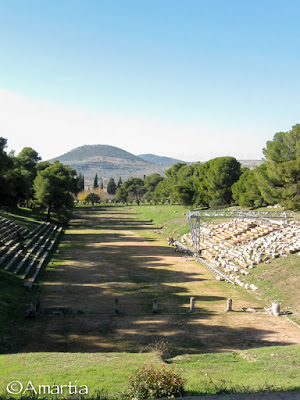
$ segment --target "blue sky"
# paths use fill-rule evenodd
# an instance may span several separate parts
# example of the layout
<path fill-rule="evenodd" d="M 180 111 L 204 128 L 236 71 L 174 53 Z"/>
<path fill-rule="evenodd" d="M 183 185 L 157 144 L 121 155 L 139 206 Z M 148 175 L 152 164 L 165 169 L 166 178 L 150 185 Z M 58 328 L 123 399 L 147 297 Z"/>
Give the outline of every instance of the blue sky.
<path fill-rule="evenodd" d="M 137 154 L 149 152 L 194 161 L 230 154 L 240 159 L 262 157 L 261 150 L 277 131 L 287 131 L 299 121 L 300 32 L 298 19 L 300 8 L 300 1 L 236 0 L 147 0 L 131 1 L 73 0 L 31 1 L 1 0 L 0 5 L 0 135 L 8 139 L 9 148 L 19 151 L 26 146 L 34 147 L 44 159 L 56 156 L 84 144 L 111 144 Z"/>

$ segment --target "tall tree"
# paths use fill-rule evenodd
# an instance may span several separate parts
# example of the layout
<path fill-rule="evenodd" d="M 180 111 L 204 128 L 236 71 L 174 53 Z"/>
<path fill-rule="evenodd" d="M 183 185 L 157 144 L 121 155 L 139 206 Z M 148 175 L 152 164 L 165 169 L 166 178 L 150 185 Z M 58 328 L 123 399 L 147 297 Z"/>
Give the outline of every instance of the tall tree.
<path fill-rule="evenodd" d="M 89 203 L 91 202 L 93 206 L 95 202 L 96 203 L 99 203 L 100 201 L 100 196 L 97 194 L 92 192 L 90 193 L 86 196 L 85 201 Z"/>
<path fill-rule="evenodd" d="M 29 147 L 25 147 L 19 154 L 16 158 L 16 164 L 19 171 L 20 177 L 20 182 L 22 186 L 19 191 L 23 194 L 17 199 L 25 202 L 27 207 L 29 206 L 29 202 L 33 199 L 33 192 L 34 194 L 33 185 L 34 179 L 36 178 L 37 172 L 37 165 L 41 158 L 36 151 Z"/>
<path fill-rule="evenodd" d="M 79 172 L 77 180 L 78 182 L 78 188 L 79 192 L 84 191 L 85 186 L 84 179 L 84 175 L 80 173 Z"/>
<path fill-rule="evenodd" d="M 56 161 L 47 168 L 38 172 L 37 176 L 34 182 L 35 196 L 36 200 L 39 205 L 47 210 L 47 218 L 51 219 L 51 213 L 55 212 L 60 218 L 65 219 L 68 217 L 73 206 L 73 195 L 77 188 L 76 172 L 69 167 L 64 165 L 57 161 Z"/>
<path fill-rule="evenodd" d="M 144 179 L 145 191 L 145 198 L 147 201 L 151 201 L 153 197 L 154 192 L 159 183 L 160 182 L 164 179 L 162 176 L 157 173 L 154 173 L 150 175 L 145 177 Z"/>
<path fill-rule="evenodd" d="M 124 204 L 128 204 L 128 192 L 123 185 L 122 187 L 118 188 L 117 192 L 116 201 Z"/>
<path fill-rule="evenodd" d="M 114 178 L 110 178 L 110 179 L 107 186 L 107 192 L 108 194 L 115 195 L 117 190 L 117 186 L 114 180 Z"/>
<path fill-rule="evenodd" d="M 240 177 L 238 181 L 233 184 L 232 187 L 233 199 L 238 202 L 239 205 L 244 207 L 263 206 L 263 199 L 261 195 L 260 191 L 257 185 L 256 174 L 255 170 L 250 170 L 247 168 L 242 168 L 243 172 Z"/>
<path fill-rule="evenodd" d="M 93 186 L 94 190 L 95 189 L 99 187 L 98 182 L 98 176 L 96 172 L 94 179 Z"/>
<path fill-rule="evenodd" d="M 205 163 L 207 167 L 204 178 L 204 183 L 207 189 L 207 193 L 210 199 L 210 201 L 214 200 L 219 202 L 219 204 L 229 204 L 232 200 L 232 193 L 231 186 L 238 180 L 241 173 L 241 166 L 239 162 L 233 157 L 219 157 L 209 161 Z"/>
<path fill-rule="evenodd" d="M 122 179 L 120 176 L 117 184 L 118 189 L 119 188 L 122 187 L 123 183 Z"/>
<path fill-rule="evenodd" d="M 13 171 L 15 168 L 13 155 L 9 156 L 5 150 L 7 146 L 7 139 L 0 137 L 0 205 L 16 205 L 17 200 L 14 191 L 14 177 Z"/>
<path fill-rule="evenodd" d="M 141 200 L 142 200 L 145 189 L 143 180 L 139 178 L 130 178 L 130 179 L 126 181 L 123 185 L 121 189 L 122 189 L 126 190 L 129 196 L 130 197 L 131 197 L 136 201 L 137 205 L 139 205 Z"/>
<path fill-rule="evenodd" d="M 257 170 L 257 178 L 259 187 L 265 200 L 270 204 L 281 202 L 288 207 L 298 209 L 300 209 L 300 124 L 296 124 L 289 132 L 279 132 L 275 134 L 273 140 L 267 142 L 266 147 L 262 150 L 266 160 L 264 166 Z"/>

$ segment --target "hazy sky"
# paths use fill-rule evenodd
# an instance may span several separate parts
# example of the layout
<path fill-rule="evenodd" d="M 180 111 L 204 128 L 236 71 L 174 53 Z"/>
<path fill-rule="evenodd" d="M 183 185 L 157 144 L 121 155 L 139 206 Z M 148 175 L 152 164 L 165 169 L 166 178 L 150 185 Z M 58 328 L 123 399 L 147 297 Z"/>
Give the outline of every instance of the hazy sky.
<path fill-rule="evenodd" d="M 293 125 L 299 122 L 300 100 L 300 30 L 299 25 L 300 1 L 281 0 L 106 0 L 0 0 L 0 136 L 8 138 L 8 148 L 18 152 L 24 147 L 33 147 L 45 160 L 85 144 L 107 144 L 120 147 L 135 154 L 152 153 L 179 158 L 189 161 L 204 160 L 229 154 L 240 159 L 260 159 L 267 140 L 271 140 L 276 132 L 290 130 Z"/>

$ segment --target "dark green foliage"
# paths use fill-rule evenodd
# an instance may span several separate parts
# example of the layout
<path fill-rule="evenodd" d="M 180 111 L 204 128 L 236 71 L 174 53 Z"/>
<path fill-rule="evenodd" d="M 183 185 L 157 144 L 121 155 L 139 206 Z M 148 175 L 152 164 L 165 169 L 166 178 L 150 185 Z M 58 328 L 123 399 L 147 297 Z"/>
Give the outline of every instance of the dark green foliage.
<path fill-rule="evenodd" d="M 85 200 L 86 202 L 91 203 L 92 203 L 93 206 L 94 204 L 95 203 L 99 203 L 100 201 L 100 196 L 97 194 L 92 192 L 88 194 Z"/>
<path fill-rule="evenodd" d="M 8 205 L 12 204 L 13 199 L 12 192 L 13 188 L 11 186 L 11 173 L 13 166 L 13 162 L 12 158 L 8 156 L 5 150 L 7 144 L 7 140 L 1 137 L 0 138 L 0 205 Z"/>
<path fill-rule="evenodd" d="M 266 161 L 263 168 L 257 170 L 257 178 L 259 188 L 265 201 L 270 204 L 281 202 L 286 206 L 290 208 L 300 209 L 300 124 L 296 124 L 289 132 L 282 132 L 276 133 L 272 141 L 268 141 L 266 147 L 263 151 Z"/>
<path fill-rule="evenodd" d="M 117 188 L 117 186 L 113 178 L 110 178 L 110 179 L 107 186 L 107 193 L 112 195 L 116 194 Z"/>
<path fill-rule="evenodd" d="M 33 293 L 29 294 L 25 289 L 22 280 L 18 277 L 10 273 L 0 269 L 0 354 L 14 351 L 15 347 L 21 327 L 24 325 L 24 317 L 25 309 L 28 305 L 30 297 L 33 297 Z"/>
<path fill-rule="evenodd" d="M 49 167 L 52 164 L 48 161 L 42 161 L 38 163 L 36 167 L 37 171 L 41 171 Z"/>
<path fill-rule="evenodd" d="M 158 184 L 153 195 L 153 199 L 157 202 L 167 202 L 178 203 L 189 206 L 209 206 L 211 201 L 214 201 L 214 204 L 229 204 L 232 200 L 232 194 L 231 187 L 233 183 L 237 181 L 241 173 L 240 163 L 234 157 L 218 157 L 203 164 L 199 163 L 188 165 L 181 163 L 174 164 L 170 169 L 166 171 L 167 178 Z"/>
<path fill-rule="evenodd" d="M 73 196 L 72 196 L 78 187 L 77 182 L 75 178 L 76 172 L 69 167 L 62 164 L 56 161 L 51 165 L 42 171 L 39 171 L 37 176 L 34 182 L 35 198 L 38 204 L 43 208 L 47 209 L 48 219 L 50 219 L 52 211 L 54 211 L 60 219 L 64 220 L 69 217 L 70 212 L 73 207 Z"/>
<path fill-rule="evenodd" d="M 263 205 L 263 199 L 260 191 L 258 187 L 257 182 L 256 174 L 255 170 L 251 170 L 244 168 L 242 174 L 237 182 L 232 185 L 232 189 L 233 199 L 241 206 L 247 207 L 251 207 L 255 206 L 259 207 Z"/>
<path fill-rule="evenodd" d="M 184 387 L 186 379 L 175 373 L 173 368 L 172 370 L 168 370 L 164 364 L 162 370 L 159 370 L 152 365 L 148 368 L 145 364 L 142 369 L 138 371 L 135 375 L 129 378 L 129 384 L 125 394 L 125 399 L 137 399 L 141 400 L 146 399 L 174 398 L 179 397 L 183 397 L 184 393 Z"/>
<path fill-rule="evenodd" d="M 128 192 L 125 188 L 125 187 L 121 186 L 123 187 L 118 188 L 117 193 L 116 200 L 117 202 L 125 204 L 125 203 L 128 204 L 128 196 L 129 198 Z"/>
<path fill-rule="evenodd" d="M 186 183 L 182 183 L 175 185 L 174 190 L 177 195 L 178 202 L 183 205 L 193 205 L 194 202 L 195 192 L 192 181 L 187 181 Z"/>
<path fill-rule="evenodd" d="M 241 173 L 241 165 L 235 158 L 231 157 L 219 157 L 209 161 L 206 163 L 208 167 L 204 179 L 204 183 L 207 189 L 207 194 L 210 200 L 214 200 L 219 199 L 225 203 L 223 204 L 230 204 L 232 200 L 232 195 L 231 186 L 238 180 Z"/>
<path fill-rule="evenodd" d="M 97 172 L 94 178 L 93 187 L 95 189 L 99 187 L 98 182 L 98 177 Z"/>
<path fill-rule="evenodd" d="M 36 177 L 37 173 L 37 165 L 40 160 L 41 159 L 36 151 L 31 148 L 25 147 L 19 154 L 15 159 L 15 163 L 18 177 L 16 186 L 16 190 L 18 194 L 18 202 L 23 203 L 28 207 L 30 202 L 33 198 L 33 182 Z"/>
<path fill-rule="evenodd" d="M 122 178 L 120 177 L 117 184 L 117 188 L 118 188 L 122 187 L 123 183 Z"/>
<path fill-rule="evenodd" d="M 165 203 L 166 201 L 170 201 L 171 187 L 171 186 L 168 179 L 164 179 L 158 183 L 157 187 L 156 187 L 152 196 L 152 200 L 156 203 L 154 204 L 161 203 Z"/>
<path fill-rule="evenodd" d="M 80 173 L 79 172 L 77 180 L 78 184 L 78 192 L 84 191 L 85 185 L 84 179 L 84 175 Z"/>
<path fill-rule="evenodd" d="M 139 178 L 131 178 L 125 182 L 121 189 L 126 190 L 128 195 L 128 200 L 130 201 L 135 200 L 138 205 L 139 205 L 143 197 L 144 192 L 145 194 L 145 189 L 143 180 Z"/>
<path fill-rule="evenodd" d="M 162 176 L 157 173 L 154 173 L 144 178 L 145 194 L 144 196 L 145 200 L 150 202 L 152 201 L 154 192 L 159 183 L 164 179 Z"/>

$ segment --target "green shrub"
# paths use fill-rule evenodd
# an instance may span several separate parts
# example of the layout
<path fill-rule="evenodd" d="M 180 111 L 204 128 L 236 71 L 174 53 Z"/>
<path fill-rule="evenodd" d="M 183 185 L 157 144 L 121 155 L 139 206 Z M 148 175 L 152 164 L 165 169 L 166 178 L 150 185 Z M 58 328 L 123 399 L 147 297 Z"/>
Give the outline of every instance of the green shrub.
<path fill-rule="evenodd" d="M 162 369 L 158 371 L 152 364 L 149 368 L 145 363 L 143 367 L 135 375 L 129 378 L 129 384 L 124 397 L 129 400 L 157 399 L 160 398 L 169 398 L 182 397 L 184 392 L 184 386 L 186 379 L 181 377 L 174 372 L 174 366 L 171 370 L 167 370 L 165 364 Z"/>

